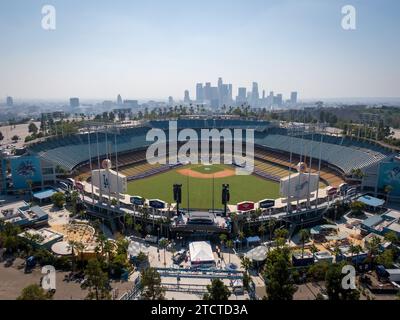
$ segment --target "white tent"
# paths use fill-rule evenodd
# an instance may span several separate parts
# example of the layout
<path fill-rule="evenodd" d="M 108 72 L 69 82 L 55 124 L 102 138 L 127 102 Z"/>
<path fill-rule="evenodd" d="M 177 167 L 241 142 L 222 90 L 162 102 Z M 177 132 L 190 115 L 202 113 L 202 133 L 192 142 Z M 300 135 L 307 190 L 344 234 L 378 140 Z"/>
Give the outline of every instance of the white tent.
<path fill-rule="evenodd" d="M 206 267 L 213 266 L 215 265 L 215 261 L 210 242 L 203 241 L 199 241 L 197 242 L 191 242 L 189 245 L 189 249 L 190 255 L 191 265 L 195 267 L 199 267 L 203 266 Z"/>

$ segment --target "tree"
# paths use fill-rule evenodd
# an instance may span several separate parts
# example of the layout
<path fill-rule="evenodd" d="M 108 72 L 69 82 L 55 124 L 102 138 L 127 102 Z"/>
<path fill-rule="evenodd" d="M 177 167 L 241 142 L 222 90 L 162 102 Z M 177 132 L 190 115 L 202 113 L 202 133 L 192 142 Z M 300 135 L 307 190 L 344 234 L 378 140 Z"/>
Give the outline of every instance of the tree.
<path fill-rule="evenodd" d="M 314 264 L 310 266 L 307 272 L 307 275 L 314 281 L 321 281 L 325 280 L 327 271 L 329 267 L 329 263 L 325 261 L 323 261 Z"/>
<path fill-rule="evenodd" d="M 266 265 L 264 271 L 264 276 L 266 284 L 266 289 L 269 300 L 273 300 L 277 301 L 284 300 L 293 300 L 293 295 L 297 289 L 294 283 L 292 275 L 289 268 L 290 266 L 290 251 L 287 246 L 283 246 L 278 248 L 275 250 L 268 252 Z"/>
<path fill-rule="evenodd" d="M 327 291 L 327 294 L 330 300 L 359 300 L 360 294 L 358 290 L 344 289 L 342 285 L 342 281 L 343 277 L 342 270 L 344 264 L 334 264 L 330 265 L 326 273 L 325 283 Z"/>
<path fill-rule="evenodd" d="M 18 235 L 21 231 L 21 229 L 17 226 L 11 223 L 6 222 L 1 226 L 0 231 L 0 245 L 10 252 L 14 252 L 18 247 L 20 243 L 20 239 Z"/>
<path fill-rule="evenodd" d="M 38 130 L 38 128 L 35 123 L 31 122 L 28 127 L 29 134 L 30 133 L 37 134 Z"/>
<path fill-rule="evenodd" d="M 222 246 L 226 243 L 227 239 L 227 235 L 222 233 L 219 237 L 221 245 Z"/>
<path fill-rule="evenodd" d="M 83 284 L 83 288 L 88 288 L 89 292 L 86 299 L 91 300 L 109 300 L 111 296 L 110 295 L 110 290 L 108 277 L 106 273 L 102 270 L 100 261 L 96 259 L 90 259 L 85 270 L 86 283 Z"/>
<path fill-rule="evenodd" d="M 142 296 L 144 300 L 164 300 L 164 296 L 165 290 L 161 285 L 161 278 L 159 274 L 156 269 L 152 268 L 146 268 L 141 271 L 141 280 L 140 284 L 142 292 Z"/>
<path fill-rule="evenodd" d="M 11 139 L 15 144 L 19 139 L 20 141 L 20 137 L 17 135 L 14 135 Z"/>
<path fill-rule="evenodd" d="M 54 205 L 59 208 L 63 208 L 64 205 L 66 200 L 65 197 L 64 193 L 60 192 L 57 192 L 52 195 L 51 199 Z"/>
<path fill-rule="evenodd" d="M 389 185 L 388 185 L 384 187 L 384 192 L 386 195 L 386 202 L 389 202 L 389 198 L 390 194 L 393 190 L 393 186 Z"/>
<path fill-rule="evenodd" d="M 229 265 L 231 261 L 230 258 L 231 258 L 230 255 L 230 251 L 233 247 L 233 242 L 232 240 L 228 240 L 226 243 L 226 245 L 228 248 L 228 253 Z"/>
<path fill-rule="evenodd" d="M 26 287 L 22 290 L 21 295 L 17 297 L 17 300 L 48 300 L 52 299 L 51 295 L 44 290 L 43 288 L 36 284 L 33 284 Z"/>
<path fill-rule="evenodd" d="M 75 189 L 71 194 L 70 200 L 72 208 L 72 212 L 73 214 L 77 214 L 77 205 L 79 197 L 79 194 Z"/>
<path fill-rule="evenodd" d="M 264 239 L 265 231 L 266 233 L 266 228 L 265 224 L 261 224 L 258 229 L 258 232 L 261 238 Z"/>
<path fill-rule="evenodd" d="M 395 255 L 392 249 L 387 249 L 379 255 L 378 256 L 376 260 L 377 263 L 386 267 L 386 268 L 390 268 L 393 266 Z"/>
<path fill-rule="evenodd" d="M 386 241 L 390 242 L 394 244 L 398 243 L 399 241 L 399 239 L 397 235 L 394 231 L 390 231 L 386 233 L 384 237 Z"/>
<path fill-rule="evenodd" d="M 285 242 L 286 242 L 286 238 L 288 235 L 288 230 L 286 229 L 276 229 L 274 233 L 277 248 L 284 246 Z"/>
<path fill-rule="evenodd" d="M 231 293 L 228 287 L 219 279 L 213 279 L 211 283 L 211 285 L 207 285 L 207 289 L 208 293 L 204 294 L 203 299 L 204 300 L 222 301 L 226 301 L 230 297 Z"/>
<path fill-rule="evenodd" d="M 305 229 L 301 229 L 299 232 L 300 242 L 301 240 L 302 246 L 302 259 L 304 256 L 304 250 L 305 242 L 309 240 L 310 235 L 309 230 Z"/>
<path fill-rule="evenodd" d="M 159 244 L 162 249 L 163 249 L 164 253 L 164 267 L 166 267 L 166 247 L 168 246 L 169 242 L 167 239 L 164 239 L 160 240 Z"/>
<path fill-rule="evenodd" d="M 354 216 L 360 216 L 364 214 L 364 211 L 365 207 L 364 203 L 363 203 L 359 201 L 355 201 L 351 203 L 350 207 L 351 211 Z"/>

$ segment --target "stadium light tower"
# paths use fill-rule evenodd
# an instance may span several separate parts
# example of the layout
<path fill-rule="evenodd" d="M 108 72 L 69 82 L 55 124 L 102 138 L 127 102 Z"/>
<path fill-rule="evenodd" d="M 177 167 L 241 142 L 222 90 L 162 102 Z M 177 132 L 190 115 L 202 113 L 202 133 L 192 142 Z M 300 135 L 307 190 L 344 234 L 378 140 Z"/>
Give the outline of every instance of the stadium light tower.
<path fill-rule="evenodd" d="M 227 205 L 230 200 L 229 184 L 223 184 L 222 187 L 222 203 L 224 206 L 224 215 L 226 218 L 227 212 Z"/>
<path fill-rule="evenodd" d="M 173 191 L 174 201 L 176 202 L 177 206 L 177 215 L 181 214 L 180 213 L 179 208 L 180 203 L 181 205 L 182 199 L 182 190 L 181 192 L 182 185 L 180 184 L 174 184 L 173 187 Z"/>

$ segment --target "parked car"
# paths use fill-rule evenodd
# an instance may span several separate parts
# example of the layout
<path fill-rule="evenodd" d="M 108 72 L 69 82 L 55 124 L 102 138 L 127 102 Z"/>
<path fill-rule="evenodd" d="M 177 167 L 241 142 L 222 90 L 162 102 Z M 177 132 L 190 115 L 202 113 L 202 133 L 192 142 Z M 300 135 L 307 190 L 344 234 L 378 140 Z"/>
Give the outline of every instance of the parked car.
<path fill-rule="evenodd" d="M 186 250 L 183 249 L 175 253 L 175 255 L 173 257 L 173 262 L 177 264 L 178 264 L 185 258 L 187 253 Z"/>

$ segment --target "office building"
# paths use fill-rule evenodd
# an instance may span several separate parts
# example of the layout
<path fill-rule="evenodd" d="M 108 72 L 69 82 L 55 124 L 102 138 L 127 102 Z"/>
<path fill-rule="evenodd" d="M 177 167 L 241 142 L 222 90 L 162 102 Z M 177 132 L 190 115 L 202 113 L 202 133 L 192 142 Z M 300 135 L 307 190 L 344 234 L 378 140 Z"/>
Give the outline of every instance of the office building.
<path fill-rule="evenodd" d="M 12 107 L 13 105 L 13 98 L 9 96 L 6 98 L 6 104 L 8 107 Z"/>
<path fill-rule="evenodd" d="M 70 99 L 70 107 L 75 108 L 80 106 L 80 103 L 79 98 L 75 97 L 71 98 Z"/>
<path fill-rule="evenodd" d="M 242 104 L 246 102 L 247 100 L 247 89 L 244 87 L 239 87 L 238 90 L 238 96 L 236 98 L 236 103 L 238 104 Z"/>
<path fill-rule="evenodd" d="M 290 103 L 293 104 L 297 104 L 297 97 L 298 93 L 296 92 L 291 92 Z"/>
<path fill-rule="evenodd" d="M 173 106 L 174 104 L 174 100 L 172 96 L 169 96 L 168 99 L 168 104 L 169 106 Z"/>
<path fill-rule="evenodd" d="M 204 89 L 204 99 L 209 101 L 210 99 L 211 101 L 211 84 L 210 82 L 206 82 Z"/>
<path fill-rule="evenodd" d="M 198 83 L 196 86 L 196 100 L 198 103 L 202 103 L 204 100 L 204 92 L 203 85 L 202 83 Z"/>
<path fill-rule="evenodd" d="M 191 102 L 189 92 L 190 91 L 186 90 L 184 92 L 184 103 L 190 104 Z"/>
<path fill-rule="evenodd" d="M 117 105 L 121 106 L 123 102 L 122 99 L 121 95 L 119 94 L 118 93 L 117 100 Z"/>
<path fill-rule="evenodd" d="M 253 82 L 252 86 L 251 99 L 250 103 L 251 103 L 253 107 L 257 107 L 259 102 L 259 97 L 258 84 L 257 82 Z"/>
<path fill-rule="evenodd" d="M 139 107 L 138 100 L 124 100 L 122 104 L 125 108 L 137 108 Z"/>

